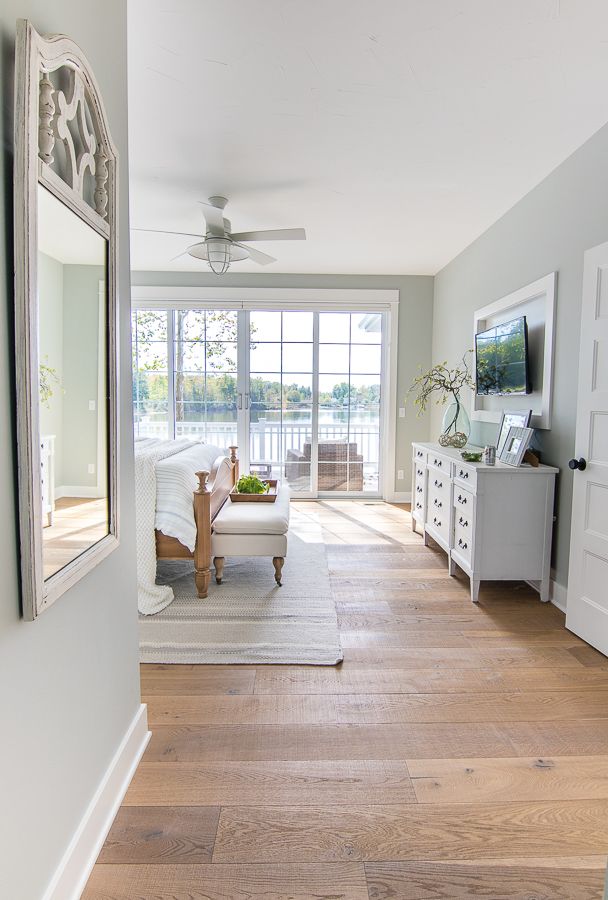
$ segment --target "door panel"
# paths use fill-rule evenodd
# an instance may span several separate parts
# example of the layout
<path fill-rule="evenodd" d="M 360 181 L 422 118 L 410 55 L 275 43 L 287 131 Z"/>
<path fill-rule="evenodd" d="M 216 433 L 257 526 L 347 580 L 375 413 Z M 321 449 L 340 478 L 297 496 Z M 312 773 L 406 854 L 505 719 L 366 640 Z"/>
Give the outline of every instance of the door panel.
<path fill-rule="evenodd" d="M 575 458 L 586 460 L 586 466 L 574 471 L 570 564 L 566 626 L 608 656 L 608 595 L 605 590 L 608 579 L 608 243 L 586 252 L 584 269 Z"/>

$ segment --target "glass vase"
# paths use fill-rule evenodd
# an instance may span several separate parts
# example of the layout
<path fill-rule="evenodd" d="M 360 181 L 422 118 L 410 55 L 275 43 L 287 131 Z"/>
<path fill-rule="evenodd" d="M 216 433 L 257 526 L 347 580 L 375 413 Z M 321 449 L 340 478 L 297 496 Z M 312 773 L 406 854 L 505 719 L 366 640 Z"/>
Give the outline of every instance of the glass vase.
<path fill-rule="evenodd" d="M 463 448 L 466 444 L 470 435 L 470 421 L 459 395 L 453 395 L 453 399 L 448 405 L 445 411 L 442 422 L 442 432 L 438 439 L 440 445 L 444 447 Z"/>

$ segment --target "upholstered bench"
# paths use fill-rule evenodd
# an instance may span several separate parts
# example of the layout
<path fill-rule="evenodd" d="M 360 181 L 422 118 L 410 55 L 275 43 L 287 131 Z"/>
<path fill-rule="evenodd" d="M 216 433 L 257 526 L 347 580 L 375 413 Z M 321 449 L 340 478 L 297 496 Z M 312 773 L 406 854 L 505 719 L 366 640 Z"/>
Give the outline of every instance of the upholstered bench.
<path fill-rule="evenodd" d="M 214 520 L 211 538 L 211 554 L 213 558 L 217 583 L 221 585 L 225 557 L 236 556 L 244 557 L 259 556 L 267 556 L 272 557 L 277 585 L 281 586 L 281 575 L 284 559 L 287 553 L 287 535 L 289 524 L 289 490 L 286 485 L 281 485 L 275 503 L 245 502 L 234 503 L 228 499 Z"/>

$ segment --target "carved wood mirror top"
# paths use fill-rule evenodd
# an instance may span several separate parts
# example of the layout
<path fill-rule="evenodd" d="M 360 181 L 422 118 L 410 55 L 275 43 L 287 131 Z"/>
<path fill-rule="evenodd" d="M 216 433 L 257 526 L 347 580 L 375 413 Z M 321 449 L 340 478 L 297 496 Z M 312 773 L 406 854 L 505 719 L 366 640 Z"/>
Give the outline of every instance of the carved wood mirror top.
<path fill-rule="evenodd" d="M 118 544 L 118 381 L 116 317 L 117 307 L 117 153 L 112 142 L 99 88 L 84 54 L 70 39 L 60 35 L 41 37 L 27 20 L 18 21 L 15 88 L 15 270 L 18 469 L 23 616 L 33 620 L 112 551 Z"/>

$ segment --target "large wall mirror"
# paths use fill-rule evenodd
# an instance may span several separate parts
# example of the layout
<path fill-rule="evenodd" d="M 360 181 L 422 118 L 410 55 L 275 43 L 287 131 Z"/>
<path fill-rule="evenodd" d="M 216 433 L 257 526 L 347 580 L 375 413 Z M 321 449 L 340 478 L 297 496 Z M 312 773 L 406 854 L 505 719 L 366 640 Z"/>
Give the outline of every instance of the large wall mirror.
<path fill-rule="evenodd" d="M 15 255 L 18 445 L 23 614 L 33 620 L 117 546 L 118 446 L 116 324 L 116 152 L 111 141 L 99 90 L 85 57 L 72 41 L 62 36 L 41 37 L 29 22 L 19 21 L 16 66 L 15 193 Z"/>

